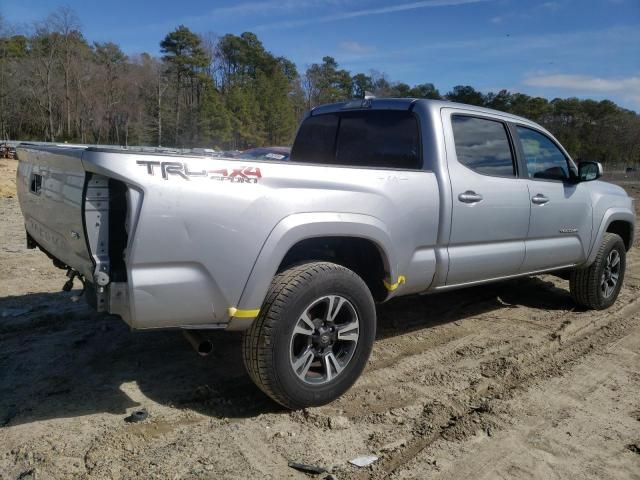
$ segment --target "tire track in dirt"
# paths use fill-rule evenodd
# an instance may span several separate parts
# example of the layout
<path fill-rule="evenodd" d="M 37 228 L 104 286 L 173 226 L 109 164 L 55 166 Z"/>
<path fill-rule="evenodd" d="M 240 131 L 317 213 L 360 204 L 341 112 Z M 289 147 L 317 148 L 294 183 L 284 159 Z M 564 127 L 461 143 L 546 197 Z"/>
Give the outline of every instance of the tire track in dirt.
<path fill-rule="evenodd" d="M 561 342 L 551 342 L 535 351 L 527 352 L 519 362 L 510 362 L 505 366 L 499 366 L 500 372 L 486 390 L 478 392 L 470 386 L 450 398 L 448 406 L 439 402 L 424 405 L 422 417 L 417 420 L 412 437 L 406 442 L 404 447 L 385 458 L 369 473 L 360 474 L 353 478 L 387 478 L 437 440 L 448 436 L 459 437 L 472 434 L 478 427 L 478 423 L 470 421 L 472 416 L 482 416 L 490 412 L 492 401 L 506 398 L 528 388 L 529 384 L 541 378 L 561 375 L 568 365 L 577 361 L 594 349 L 618 341 L 630 328 L 637 327 L 640 323 L 640 318 L 636 315 L 640 310 L 640 302 L 635 300 L 614 312 L 594 319 L 588 324 L 565 332 L 566 338 Z"/>
<path fill-rule="evenodd" d="M 436 440 L 406 465 L 396 470 L 392 478 L 413 479 L 419 471 L 421 478 L 464 479 L 478 479 L 511 478 L 518 479 L 541 478 L 620 478 L 637 479 L 640 471 L 640 457 L 628 453 L 627 446 L 640 441 L 640 429 L 634 416 L 638 405 L 637 393 L 640 386 L 640 376 L 637 372 L 640 365 L 640 329 L 632 327 L 616 340 L 601 346 L 596 345 L 588 354 L 570 363 L 560 376 L 538 379 L 506 400 L 494 403 L 490 415 L 498 425 L 489 434 L 479 428 L 465 439 Z"/>
<path fill-rule="evenodd" d="M 551 340 L 562 343 L 575 331 L 592 328 L 594 319 L 615 312 L 574 312 L 574 308 L 555 312 L 551 315 L 540 314 L 527 308 L 503 308 L 503 311 L 467 318 L 457 326 L 452 324 L 401 335 L 391 341 L 386 339 L 376 343 L 371 364 L 361 379 L 343 398 L 322 409 L 327 414 L 338 412 L 354 419 L 363 419 L 395 409 L 424 404 L 424 398 L 444 398 L 471 384 L 476 388 L 480 385 L 490 383 L 497 370 L 506 368 L 499 363 L 516 362 L 527 354 L 537 351 Z M 619 309 L 633 297 L 625 289 L 617 305 Z M 381 360 L 375 352 L 390 349 L 385 343 L 392 343 L 392 353 L 387 352 Z M 540 316 L 538 321 L 521 322 L 521 318 Z M 494 330 L 493 336 L 488 336 L 486 332 Z M 529 326 L 533 322 L 537 328 Z"/>

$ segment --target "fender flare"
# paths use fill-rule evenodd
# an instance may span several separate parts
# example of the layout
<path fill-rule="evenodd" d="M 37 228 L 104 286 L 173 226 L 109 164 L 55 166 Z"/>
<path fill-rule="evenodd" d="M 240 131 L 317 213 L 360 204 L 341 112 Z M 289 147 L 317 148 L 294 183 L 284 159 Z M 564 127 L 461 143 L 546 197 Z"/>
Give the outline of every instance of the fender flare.
<path fill-rule="evenodd" d="M 590 265 L 594 262 L 598 252 L 598 248 L 602 241 L 603 237 L 611 223 L 615 221 L 624 221 L 630 223 L 632 227 L 631 231 L 632 235 L 631 244 L 633 243 L 633 235 L 635 224 L 635 217 L 633 213 L 627 209 L 622 207 L 611 207 L 605 211 L 604 215 L 590 248 L 590 252 L 584 265 L 586 267 Z"/>
<path fill-rule="evenodd" d="M 256 312 L 253 317 L 231 317 L 227 330 L 244 330 L 250 327 L 262 304 L 276 272 L 287 252 L 300 241 L 312 238 L 331 236 L 357 237 L 372 241 L 379 248 L 386 270 L 393 280 L 397 276 L 397 263 L 391 248 L 392 238 L 385 224 L 376 217 L 362 214 L 325 212 L 292 214 L 282 219 L 273 229 L 265 241 L 252 268 L 238 303 L 238 310 Z"/>

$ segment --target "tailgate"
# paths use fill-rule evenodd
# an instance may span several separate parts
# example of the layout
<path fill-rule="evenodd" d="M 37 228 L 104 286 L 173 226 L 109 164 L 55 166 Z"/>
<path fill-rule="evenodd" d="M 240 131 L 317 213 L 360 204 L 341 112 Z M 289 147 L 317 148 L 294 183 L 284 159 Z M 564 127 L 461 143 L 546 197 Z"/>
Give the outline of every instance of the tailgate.
<path fill-rule="evenodd" d="M 28 233 L 42 249 L 66 265 L 73 268 L 90 280 L 93 278 L 94 265 L 87 244 L 84 223 L 84 200 L 86 175 L 81 159 L 85 148 L 44 146 L 21 146 L 17 148 L 19 163 L 17 182 L 18 197 Z"/>

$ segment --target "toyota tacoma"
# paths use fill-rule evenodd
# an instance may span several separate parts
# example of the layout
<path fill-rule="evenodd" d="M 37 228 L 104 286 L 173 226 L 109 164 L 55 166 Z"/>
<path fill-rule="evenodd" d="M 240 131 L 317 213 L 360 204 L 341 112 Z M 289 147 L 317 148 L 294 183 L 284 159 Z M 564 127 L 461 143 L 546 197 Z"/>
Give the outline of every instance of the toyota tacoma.
<path fill-rule="evenodd" d="M 625 256 L 633 242 L 635 218 L 633 202 L 622 188 L 599 180 L 603 168 L 596 162 L 575 163 L 549 131 L 524 118 L 484 108 L 441 101 L 372 98 L 316 107 L 302 120 L 288 161 L 214 158 L 196 154 L 152 153 L 119 148 L 19 145 L 18 194 L 25 221 L 28 247 L 38 247 L 70 276 L 67 289 L 76 277 L 84 282 L 86 299 L 100 311 L 118 315 L 134 329 L 182 329 L 203 354 L 202 333 L 220 329 L 242 331 L 244 364 L 253 381 L 274 400 L 291 409 L 328 403 L 344 393 L 363 371 L 376 338 L 376 304 L 402 295 L 427 294 L 551 271 L 569 277 L 571 294 L 580 307 L 602 310 L 614 304 L 625 275 Z"/>

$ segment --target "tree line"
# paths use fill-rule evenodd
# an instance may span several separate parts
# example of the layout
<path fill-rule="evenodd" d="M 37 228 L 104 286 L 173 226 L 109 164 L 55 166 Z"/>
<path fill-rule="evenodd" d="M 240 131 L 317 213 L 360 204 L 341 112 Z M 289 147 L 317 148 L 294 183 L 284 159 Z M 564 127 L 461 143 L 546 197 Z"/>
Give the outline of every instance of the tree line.
<path fill-rule="evenodd" d="M 361 97 L 368 91 L 377 96 L 441 99 L 489 107 L 529 118 L 543 125 L 556 135 L 573 156 L 623 164 L 640 163 L 640 116 L 609 101 L 582 100 L 575 98 L 556 98 L 552 100 L 506 91 L 483 93 L 470 86 L 457 86 L 443 94 L 431 83 L 413 85 L 390 81 L 386 75 L 375 72 L 354 74 L 340 67 L 334 58 L 327 56 L 301 73 L 291 60 L 268 51 L 254 33 L 216 35 L 195 33 L 182 24 L 160 40 L 160 57 L 146 53 L 130 57 L 114 42 L 89 42 L 82 32 L 77 16 L 69 8 L 61 8 L 25 32 L 19 32 L 0 17 L 0 137 L 6 139 L 35 140 L 104 144 L 241 149 L 257 146 L 290 144 L 304 112 L 320 104 Z"/>

